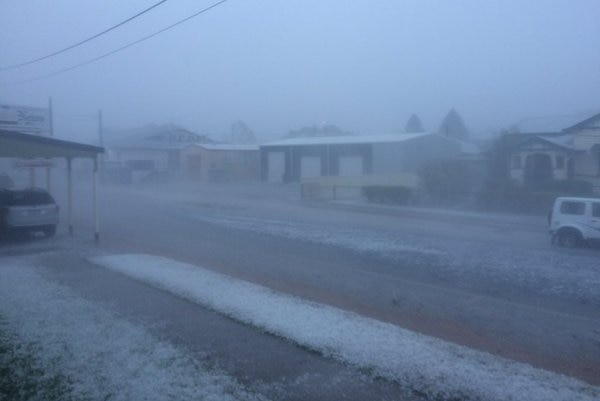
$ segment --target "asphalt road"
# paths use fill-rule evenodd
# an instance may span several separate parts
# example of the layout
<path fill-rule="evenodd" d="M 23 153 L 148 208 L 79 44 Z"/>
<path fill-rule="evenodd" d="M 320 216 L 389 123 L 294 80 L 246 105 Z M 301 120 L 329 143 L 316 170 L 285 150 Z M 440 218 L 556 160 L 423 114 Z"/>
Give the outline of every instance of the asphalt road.
<path fill-rule="evenodd" d="M 101 188 L 101 250 L 110 253 L 150 253 L 192 263 L 308 299 L 333 305 L 446 340 L 575 377 L 596 385 L 600 384 L 600 287 L 571 288 L 569 282 L 577 283 L 577 265 L 585 265 L 590 274 L 600 275 L 600 251 L 587 249 L 568 252 L 550 247 L 542 217 L 528 217 L 388 208 L 374 208 L 348 203 L 327 204 L 301 202 L 294 187 L 214 185 L 194 188 L 163 186 L 156 188 Z M 559 271 L 566 279 L 563 287 L 548 292 L 546 277 L 527 276 L 531 260 L 543 267 L 548 256 L 566 266 L 572 262 L 573 271 Z M 367 243 L 377 236 L 401 235 L 412 247 L 395 249 L 392 255 L 376 246 L 367 250 L 336 244 L 339 233 L 347 235 L 351 244 Z M 78 237 L 92 235 L 88 203 L 80 201 L 90 195 L 81 193 L 75 220 Z M 483 274 L 489 257 L 490 265 L 512 264 L 522 280 Z M 242 340 L 247 330 L 237 327 L 231 340 L 261 343 L 259 339 Z M 445 246 L 442 256 L 420 251 Z M 276 369 L 274 363 L 262 360 L 263 368 Z M 306 369 L 312 363 L 297 362 Z M 462 264 L 474 269 L 461 271 Z"/>

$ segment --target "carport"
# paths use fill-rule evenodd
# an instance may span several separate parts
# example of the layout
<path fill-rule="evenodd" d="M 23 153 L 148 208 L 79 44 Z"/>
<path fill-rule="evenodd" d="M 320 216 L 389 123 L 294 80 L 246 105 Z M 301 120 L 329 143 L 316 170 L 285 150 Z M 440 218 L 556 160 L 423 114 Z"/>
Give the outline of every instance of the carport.
<path fill-rule="evenodd" d="M 93 169 L 93 204 L 94 236 L 95 242 L 99 242 L 99 220 L 97 194 L 98 180 L 98 158 L 99 154 L 104 153 L 104 149 L 101 147 L 41 136 L 21 133 L 16 131 L 0 130 L 0 157 L 29 159 L 40 158 L 64 158 L 67 163 L 67 211 L 68 227 L 70 235 L 73 235 L 73 224 L 72 220 L 73 214 L 73 190 L 72 163 L 75 158 L 90 158 L 94 160 Z"/>

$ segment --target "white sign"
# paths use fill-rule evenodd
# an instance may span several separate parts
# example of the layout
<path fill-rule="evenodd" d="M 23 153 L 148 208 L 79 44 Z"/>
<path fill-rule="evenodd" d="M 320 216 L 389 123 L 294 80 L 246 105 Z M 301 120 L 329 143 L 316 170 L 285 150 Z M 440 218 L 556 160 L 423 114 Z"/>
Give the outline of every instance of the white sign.
<path fill-rule="evenodd" d="M 48 109 L 23 106 L 8 105 L 0 104 L 0 129 L 12 130 L 22 132 L 37 133 L 37 134 L 50 132 L 50 114 Z"/>

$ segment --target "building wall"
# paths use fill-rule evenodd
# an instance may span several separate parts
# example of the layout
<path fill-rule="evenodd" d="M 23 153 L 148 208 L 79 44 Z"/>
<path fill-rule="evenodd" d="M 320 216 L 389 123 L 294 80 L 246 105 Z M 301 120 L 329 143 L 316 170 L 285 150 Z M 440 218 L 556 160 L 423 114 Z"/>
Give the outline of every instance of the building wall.
<path fill-rule="evenodd" d="M 269 168 L 268 164 L 270 152 L 279 152 L 285 154 L 285 170 L 282 176 L 282 182 L 300 182 L 302 173 L 302 158 L 311 158 L 310 162 L 314 167 L 317 158 L 320 162 L 321 169 L 320 176 L 337 176 L 345 173 L 340 171 L 341 160 L 347 163 L 349 159 L 354 161 L 358 167 L 354 169 L 346 169 L 355 172 L 361 167 L 363 174 L 385 174 L 416 171 L 422 166 L 435 160 L 443 160 L 456 159 L 461 156 L 461 147 L 459 142 L 437 135 L 429 135 L 400 142 L 383 143 L 312 145 L 280 146 L 267 146 L 261 148 L 261 157 L 262 179 L 269 180 Z"/>
<path fill-rule="evenodd" d="M 574 133 L 574 145 L 576 149 L 581 150 L 589 150 L 593 146 L 600 143 L 600 120 L 598 120 L 590 125 L 590 126 L 582 129 Z"/>
<path fill-rule="evenodd" d="M 125 167 L 137 164 L 145 164 L 137 162 L 146 161 L 154 167 L 149 170 L 165 171 L 169 169 L 170 161 L 171 159 L 168 150 L 148 149 L 149 150 L 139 149 L 112 149 L 110 153 L 111 159 L 110 161 L 116 161 Z"/>
<path fill-rule="evenodd" d="M 249 180 L 259 180 L 259 154 L 258 150 L 212 150 L 197 146 L 192 146 L 182 150 L 182 157 L 185 168 L 186 175 L 190 178 L 206 182 Z"/>
<path fill-rule="evenodd" d="M 582 152 L 574 161 L 574 178 L 587 181 L 593 184 L 595 193 L 600 194 L 600 152 L 593 152 L 590 151 L 586 152 Z"/>
<path fill-rule="evenodd" d="M 269 180 L 269 153 L 283 153 L 285 156 L 285 168 L 282 178 L 282 182 L 299 182 L 302 177 L 302 160 L 310 158 L 313 163 L 317 161 L 320 163 L 320 172 L 319 176 L 339 176 L 340 159 L 346 157 L 351 157 L 360 158 L 362 165 L 362 174 L 370 174 L 372 170 L 372 152 L 370 144 L 337 144 L 335 145 L 314 145 L 292 146 L 270 146 L 261 148 L 261 159 L 262 179 L 266 181 Z"/>

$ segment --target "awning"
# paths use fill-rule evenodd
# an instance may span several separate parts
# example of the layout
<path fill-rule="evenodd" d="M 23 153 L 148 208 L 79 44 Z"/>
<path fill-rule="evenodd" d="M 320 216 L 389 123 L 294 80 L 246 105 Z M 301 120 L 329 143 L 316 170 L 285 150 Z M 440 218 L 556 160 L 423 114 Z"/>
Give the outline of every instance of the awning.
<path fill-rule="evenodd" d="M 104 152 L 104 148 L 100 147 L 47 137 L 22 133 L 8 130 L 0 130 L 0 157 L 15 158 L 65 158 L 67 162 L 68 196 L 68 202 L 67 213 L 69 234 L 73 235 L 72 212 L 73 201 L 72 198 L 72 160 L 76 158 L 92 158 L 94 162 L 93 184 L 94 236 L 96 242 L 99 242 L 99 219 L 97 201 L 98 161 L 98 155 Z M 49 169 L 48 171 L 48 181 L 49 179 Z"/>
<path fill-rule="evenodd" d="M 96 146 L 84 144 L 42 136 L 28 134 L 12 131 L 0 130 L 0 157 L 31 158 L 96 158 L 98 154 L 104 153 L 104 148 Z"/>

